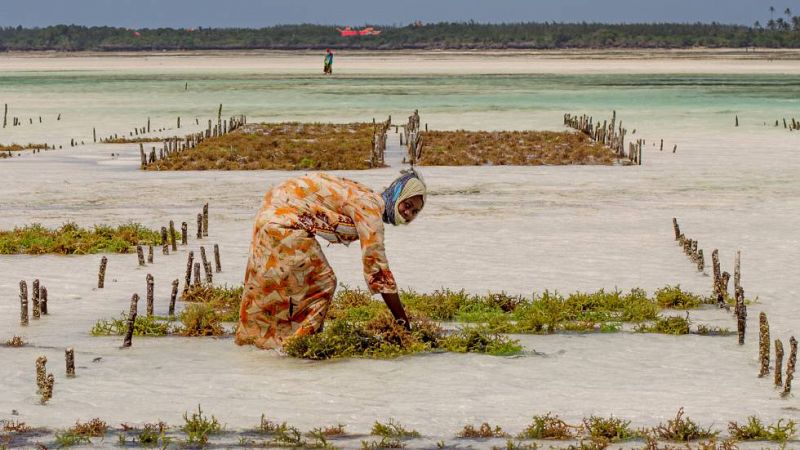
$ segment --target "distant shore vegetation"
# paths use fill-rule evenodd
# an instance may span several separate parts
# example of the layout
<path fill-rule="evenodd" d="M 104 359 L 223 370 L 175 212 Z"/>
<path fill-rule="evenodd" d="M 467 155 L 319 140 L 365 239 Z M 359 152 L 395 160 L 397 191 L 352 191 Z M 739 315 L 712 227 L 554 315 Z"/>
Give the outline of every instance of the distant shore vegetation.
<path fill-rule="evenodd" d="M 770 48 L 800 48 L 800 18 L 788 9 L 782 13 L 772 11 L 769 20 L 749 26 L 713 23 L 651 23 L 629 24 L 577 23 L 522 23 L 488 24 L 472 22 L 447 22 L 428 24 L 417 23 L 406 26 L 373 26 L 382 30 L 379 35 L 342 37 L 335 26 L 306 24 L 273 26 L 263 28 L 131 29 L 115 27 L 90 27 L 74 25 L 57 25 L 40 28 L 0 27 L 0 51 L 128 51 L 257 49 L 292 50 L 333 48 L 338 49 L 392 50 L 403 49 L 534 49 L 605 48 L 690 48 L 694 47 L 725 48 L 763 47 Z"/>

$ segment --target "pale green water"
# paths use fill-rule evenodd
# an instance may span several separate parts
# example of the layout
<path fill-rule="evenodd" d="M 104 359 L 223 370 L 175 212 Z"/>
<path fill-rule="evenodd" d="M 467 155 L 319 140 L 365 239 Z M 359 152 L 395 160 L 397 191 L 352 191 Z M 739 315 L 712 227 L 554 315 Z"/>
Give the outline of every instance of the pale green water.
<path fill-rule="evenodd" d="M 403 117 L 418 108 L 432 127 L 503 128 L 558 127 L 563 112 L 588 112 L 604 118 L 613 108 L 628 122 L 634 117 L 654 121 L 681 121 L 686 127 L 731 121 L 736 113 L 743 122 L 759 123 L 800 114 L 800 78 L 788 75 L 488 75 L 391 77 L 387 76 L 323 77 L 269 76 L 252 73 L 119 74 L 103 72 L 35 72 L 0 74 L 0 102 L 9 104 L 11 114 L 22 118 L 44 116 L 46 122 L 59 112 L 63 113 L 61 126 L 72 126 L 76 137 L 87 136 L 86 129 L 95 126 L 108 133 L 125 131 L 149 118 L 170 127 L 181 114 L 184 125 L 197 116 L 201 121 L 215 115 L 216 107 L 222 102 L 226 114 L 244 113 L 254 120 L 367 120 L 392 114 Z M 29 133 L 42 132 L 31 127 L 0 130 L 0 142 L 31 137 Z"/>

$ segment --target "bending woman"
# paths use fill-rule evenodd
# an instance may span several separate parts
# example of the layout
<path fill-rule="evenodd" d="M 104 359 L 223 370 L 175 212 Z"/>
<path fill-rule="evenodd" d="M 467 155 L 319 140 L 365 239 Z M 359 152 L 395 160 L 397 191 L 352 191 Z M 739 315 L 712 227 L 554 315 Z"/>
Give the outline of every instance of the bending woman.
<path fill-rule="evenodd" d="M 256 219 L 249 258 L 246 270 L 236 341 L 239 345 L 252 344 L 265 349 L 280 348 L 285 338 L 315 333 L 321 330 L 337 284 L 336 278 L 315 237 L 320 237 L 332 243 L 348 244 L 359 239 L 362 251 L 364 275 L 371 294 L 380 293 L 395 318 L 409 328 L 408 319 L 398 296 L 396 283 L 388 265 L 384 244 L 384 222 L 394 225 L 406 224 L 412 221 L 424 206 L 426 194 L 425 184 L 413 170 L 400 176 L 381 195 L 356 182 L 324 173 L 317 173 L 287 180 L 268 191 Z"/>

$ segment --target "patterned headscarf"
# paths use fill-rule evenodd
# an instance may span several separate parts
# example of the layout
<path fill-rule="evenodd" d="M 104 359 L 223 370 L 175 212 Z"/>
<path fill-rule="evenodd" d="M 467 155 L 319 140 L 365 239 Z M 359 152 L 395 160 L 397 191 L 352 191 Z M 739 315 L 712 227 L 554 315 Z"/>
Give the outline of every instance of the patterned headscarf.
<path fill-rule="evenodd" d="M 395 225 L 407 224 L 405 220 L 399 212 L 399 206 L 401 202 L 409 198 L 419 195 L 423 197 L 423 206 L 424 206 L 426 195 L 426 186 L 420 175 L 412 169 L 402 172 L 402 175 L 395 180 L 381 195 L 385 203 L 385 208 L 382 217 L 384 222 Z"/>

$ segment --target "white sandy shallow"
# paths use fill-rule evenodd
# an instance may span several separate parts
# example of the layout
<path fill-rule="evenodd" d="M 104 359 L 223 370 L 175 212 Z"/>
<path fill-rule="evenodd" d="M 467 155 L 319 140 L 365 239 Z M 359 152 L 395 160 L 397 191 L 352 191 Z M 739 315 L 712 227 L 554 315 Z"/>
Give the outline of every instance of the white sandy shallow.
<path fill-rule="evenodd" d="M 739 129 L 722 120 L 697 121 L 706 111 L 676 112 L 666 124 L 646 108 L 618 112 L 648 142 L 642 167 L 440 167 L 423 169 L 431 191 L 428 206 L 415 224 L 387 230 L 387 250 L 396 278 L 403 287 L 424 291 L 447 287 L 477 292 L 502 291 L 521 293 L 642 287 L 650 291 L 670 283 L 701 293 L 710 292 L 711 278 L 697 272 L 673 241 L 671 217 L 678 217 L 686 236 L 698 239 L 707 256 L 718 247 L 724 270 L 731 271 L 735 250 L 743 251 L 743 288 L 759 302 L 750 306 L 747 344 L 738 347 L 735 337 L 678 337 L 632 334 L 519 336 L 529 353 L 515 358 L 445 354 L 408 357 L 390 361 L 305 362 L 233 344 L 231 339 L 136 338 L 132 349 L 119 350 L 120 338 L 92 338 L 88 331 L 97 319 L 115 316 L 125 310 L 132 293 L 144 294 L 146 273 L 156 276 L 157 312 L 166 312 L 171 279 L 182 278 L 187 251 L 220 244 L 224 271 L 214 277 L 217 284 L 238 284 L 242 280 L 253 217 L 268 186 L 292 174 L 284 172 L 140 172 L 137 145 L 92 145 L 0 160 L 0 230 L 32 222 L 55 226 L 71 219 L 83 225 L 137 221 L 159 229 L 171 220 L 192 224 L 203 203 L 211 203 L 210 236 L 166 257 L 157 252 L 155 264 L 139 269 L 135 255 L 110 255 L 106 289 L 94 289 L 99 256 L 0 256 L 0 339 L 22 334 L 31 345 L 21 349 L 0 348 L 0 419 L 21 419 L 36 426 L 64 427 L 79 419 L 101 417 L 110 423 L 162 420 L 175 424 L 198 403 L 235 430 L 256 425 L 261 414 L 306 428 L 344 422 L 350 431 L 366 433 L 374 421 L 394 417 L 432 440 L 450 440 L 464 424 L 488 421 L 518 433 L 534 415 L 552 411 L 573 422 L 594 413 L 628 418 L 637 426 L 654 426 L 672 416 L 680 406 L 702 424 L 724 429 L 728 421 L 756 414 L 768 420 L 798 416 L 798 398 L 781 399 L 768 379 L 758 379 L 756 336 L 758 312 L 768 313 L 773 337 L 785 341 L 800 330 L 797 280 L 800 273 L 797 222 L 800 217 L 800 134 L 761 125 L 781 113 L 777 110 L 747 118 Z M 19 327 L 18 281 L 39 278 L 49 289 L 51 314 L 25 328 Z M 358 247 L 331 246 L 325 250 L 342 284 L 363 286 Z M 46 407 L 36 403 L 34 360 L 45 354 L 56 377 L 55 397 Z M 339 173 L 380 189 L 397 174 L 398 166 L 371 171 Z M 560 128 L 560 116 L 544 110 L 519 117 L 512 127 Z M 734 329 L 736 323 L 729 313 L 713 310 L 691 313 L 694 319 Z M 76 347 L 77 379 L 64 378 L 63 348 Z M 442 129 L 462 126 L 463 115 L 438 111 L 436 120 Z M 89 128 L 98 118 L 71 117 L 55 127 Z M 10 131 L 17 141 L 38 137 L 31 129 Z M 680 147 L 676 154 L 651 146 L 660 139 Z M 392 161 L 399 160 L 397 135 L 391 134 Z M 387 112 L 402 118 L 409 110 L 386 106 Z M 497 57 L 473 64 L 502 66 Z M 576 61 L 600 70 L 606 62 Z M 38 70 L 37 62 L 29 58 L 25 70 Z M 435 64 L 456 71 L 463 69 L 440 61 Z M 90 68 L 94 60 L 75 58 Z M 390 72 L 392 61 L 380 68 Z M 251 64 L 248 56 L 237 64 Z"/>

